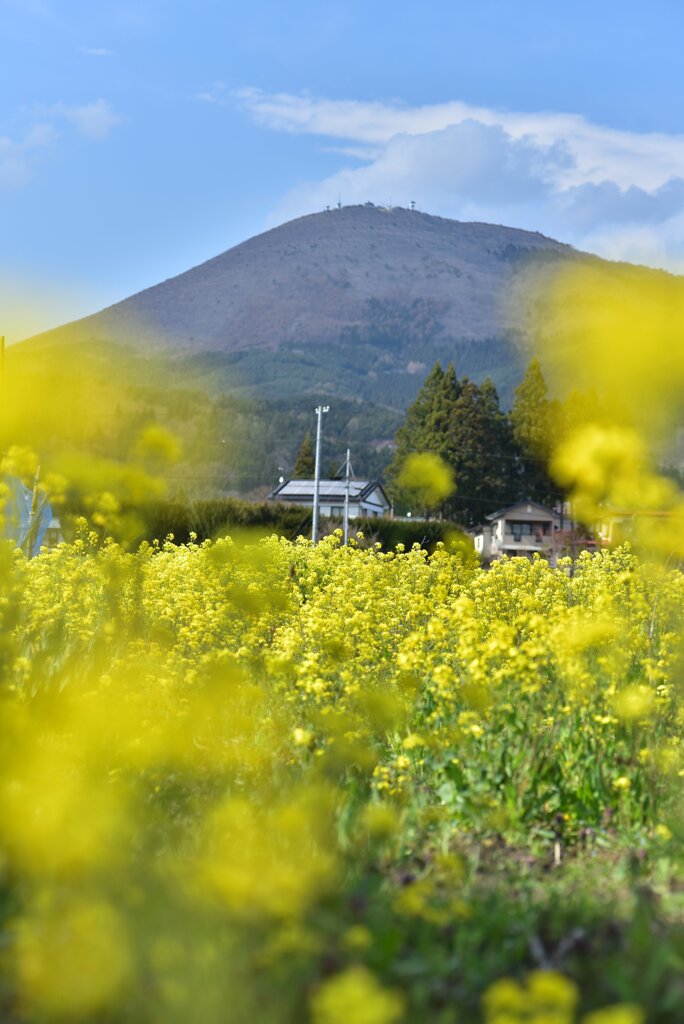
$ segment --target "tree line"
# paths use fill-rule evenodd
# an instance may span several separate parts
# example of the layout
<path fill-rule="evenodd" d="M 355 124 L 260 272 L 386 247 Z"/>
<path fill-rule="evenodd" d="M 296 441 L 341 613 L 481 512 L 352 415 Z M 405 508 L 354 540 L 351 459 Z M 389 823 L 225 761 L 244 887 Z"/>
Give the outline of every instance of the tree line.
<path fill-rule="evenodd" d="M 555 446 L 579 425 L 588 422 L 605 422 L 605 410 L 594 392 L 572 392 L 562 400 L 551 397 L 538 359 L 532 358 L 516 391 L 510 411 L 502 411 L 497 389 L 489 377 L 480 385 L 466 376 L 459 378 L 452 362 L 444 369 L 437 361 L 396 432 L 393 457 L 383 477 L 397 514 L 412 513 L 439 517 L 468 527 L 481 523 L 486 515 L 519 501 L 532 500 L 552 507 L 566 496 L 550 474 L 549 463 Z M 456 486 L 450 497 L 435 506 L 427 506 L 414 491 L 402 484 L 402 472 L 410 455 L 425 452 L 436 454 L 451 468 Z M 312 478 L 314 473 L 314 452 L 311 436 L 307 434 L 296 455 L 293 478 Z M 335 476 L 334 464 L 328 472 Z"/>
<path fill-rule="evenodd" d="M 479 385 L 467 377 L 458 378 L 452 362 L 444 370 L 438 361 L 432 369 L 396 434 L 394 456 L 387 472 L 387 484 L 394 498 L 396 512 L 432 513 L 472 526 L 481 521 L 487 514 L 520 500 L 531 499 L 544 504 L 554 504 L 562 495 L 548 472 L 548 461 L 561 410 L 560 402 L 550 399 L 540 363 L 534 358 L 529 364 L 524 378 L 516 390 L 514 404 L 508 413 L 502 411 L 495 386 L 489 378 Z M 418 452 L 438 454 L 453 471 L 456 484 L 455 492 L 436 508 L 416 508 L 416 496 L 401 485 L 402 470 L 409 455 Z"/>

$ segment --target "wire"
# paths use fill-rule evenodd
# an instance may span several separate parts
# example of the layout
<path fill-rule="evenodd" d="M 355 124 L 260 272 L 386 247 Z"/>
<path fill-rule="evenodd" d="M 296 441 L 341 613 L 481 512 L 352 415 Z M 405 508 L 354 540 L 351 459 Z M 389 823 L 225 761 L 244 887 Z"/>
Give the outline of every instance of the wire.
<path fill-rule="evenodd" d="M 522 455 L 509 455 L 488 453 L 488 458 L 502 459 L 512 461 L 524 462 L 529 461 L 539 462 L 548 464 L 548 458 L 540 456 Z M 480 455 L 483 453 L 475 449 L 459 449 L 459 455 Z M 422 448 L 414 448 L 409 450 L 411 454 L 423 452 L 428 449 Z"/>

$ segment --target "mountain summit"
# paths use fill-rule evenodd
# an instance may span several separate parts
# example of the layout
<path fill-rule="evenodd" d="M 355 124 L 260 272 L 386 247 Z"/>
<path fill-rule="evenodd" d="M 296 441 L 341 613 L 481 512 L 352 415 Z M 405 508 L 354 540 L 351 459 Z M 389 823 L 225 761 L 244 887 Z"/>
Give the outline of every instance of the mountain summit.
<path fill-rule="evenodd" d="M 355 472 L 370 477 L 381 475 L 390 457 L 392 438 L 433 364 L 453 362 L 459 377 L 494 380 L 503 408 L 509 407 L 527 361 L 525 323 L 534 322 L 558 344 L 558 326 L 544 319 L 543 300 L 560 269 L 590 261 L 617 295 L 628 294 L 648 270 L 602 261 L 537 233 L 482 223 L 464 223 L 401 208 L 388 209 L 367 204 L 304 216 L 263 233 L 194 268 L 85 318 L 11 347 L 10 373 L 42 374 L 45 386 L 61 394 L 81 380 L 89 402 L 102 410 L 98 436 L 116 457 L 129 450 L 143 426 L 151 422 L 168 427 L 181 442 L 186 460 L 177 474 L 186 493 L 249 492 L 272 484 L 292 464 L 301 441 L 314 427 L 313 410 L 320 401 L 331 407 L 325 423 L 324 466 L 334 473 L 348 447 L 353 448 Z M 582 294 L 574 294 L 571 274 L 559 310 L 565 328 L 581 324 Z"/>
<path fill-rule="evenodd" d="M 141 352 L 165 347 L 194 374 L 216 374 L 244 393 L 284 398 L 306 391 L 341 394 L 402 408 L 413 398 L 426 369 L 437 359 L 456 359 L 459 371 L 479 375 L 489 371 L 505 388 L 514 358 L 510 341 L 516 327 L 505 300 L 520 267 L 576 258 L 575 250 L 538 233 L 481 223 L 464 223 L 401 208 L 382 208 L 369 203 L 303 216 L 257 236 L 192 269 L 85 318 L 37 337 L 42 342 L 125 342 Z"/>

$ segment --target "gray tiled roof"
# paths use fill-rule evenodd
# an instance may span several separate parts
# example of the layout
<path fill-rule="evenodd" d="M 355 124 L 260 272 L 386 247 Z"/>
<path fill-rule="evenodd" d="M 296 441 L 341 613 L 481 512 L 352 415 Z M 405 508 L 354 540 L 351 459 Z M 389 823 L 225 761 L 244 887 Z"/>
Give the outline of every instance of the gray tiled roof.
<path fill-rule="evenodd" d="M 308 479 L 296 479 L 286 481 L 272 492 L 270 498 L 278 500 L 313 499 L 314 489 L 314 480 Z M 343 503 L 346 489 L 345 480 L 341 479 L 321 479 L 319 483 L 319 498 L 324 501 L 337 500 Z M 349 483 L 349 495 L 351 500 L 364 500 L 378 487 L 382 494 L 386 498 L 380 482 L 376 480 L 369 480 L 351 479 Z"/>
<path fill-rule="evenodd" d="M 511 512 L 518 511 L 521 513 L 531 514 L 533 510 L 540 512 L 549 517 L 559 518 L 558 514 L 552 509 L 533 500 L 522 500 L 485 516 L 486 520 L 491 522 Z M 529 505 L 529 512 L 527 511 Z"/>

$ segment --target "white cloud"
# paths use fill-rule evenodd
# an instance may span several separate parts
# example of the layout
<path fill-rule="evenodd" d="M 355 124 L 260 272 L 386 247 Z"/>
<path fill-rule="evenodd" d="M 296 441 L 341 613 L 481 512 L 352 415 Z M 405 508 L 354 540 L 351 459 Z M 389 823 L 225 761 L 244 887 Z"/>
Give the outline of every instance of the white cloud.
<path fill-rule="evenodd" d="M 30 183 L 41 154 L 53 146 L 60 135 L 56 126 L 57 121 L 66 121 L 81 135 L 91 141 L 101 141 L 107 138 L 113 128 L 123 119 L 113 111 L 109 103 L 101 99 L 88 104 L 72 106 L 61 103 L 34 109 L 34 116 L 39 117 L 19 138 L 0 137 L 0 189 L 21 187 Z"/>
<path fill-rule="evenodd" d="M 222 81 L 215 81 L 210 89 L 205 90 L 195 94 L 195 99 L 205 103 L 223 106 L 231 100 L 231 95 L 226 86 Z"/>
<path fill-rule="evenodd" d="M 78 106 L 69 106 L 62 103 L 56 104 L 51 108 L 54 115 L 61 117 L 72 123 L 80 134 L 93 141 L 101 141 L 109 137 L 113 128 L 123 119 L 116 113 L 108 102 L 102 99 L 96 101 Z"/>
<path fill-rule="evenodd" d="M 346 204 L 369 200 L 406 205 L 413 198 L 428 211 L 465 219 L 489 220 L 539 230 L 606 255 L 680 268 L 684 260 L 684 136 L 623 131 L 597 125 L 578 115 L 550 112 L 518 113 L 471 106 L 457 101 L 413 108 L 396 102 L 364 102 L 321 99 L 307 95 L 271 94 L 248 88 L 235 94 L 236 101 L 259 123 L 273 130 L 314 135 L 341 143 L 337 149 L 349 164 L 324 181 L 305 184 L 287 194 L 273 219 L 309 212 L 341 197 Z"/>
<path fill-rule="evenodd" d="M 23 186 L 31 180 L 34 160 L 36 151 L 47 148 L 54 141 L 55 133 L 51 125 L 44 123 L 36 123 L 19 141 L 4 137 L 0 137 L 0 188 L 14 188 Z"/>
<path fill-rule="evenodd" d="M 86 56 L 103 57 L 107 57 L 112 55 L 112 51 L 103 47 L 90 47 L 84 46 L 79 48 L 79 52 Z"/>
<path fill-rule="evenodd" d="M 287 94 L 268 94 L 255 89 L 242 89 L 234 95 L 258 122 L 274 129 L 328 136 L 373 144 L 386 143 L 399 134 L 414 136 L 429 134 L 470 120 L 489 126 L 500 126 L 512 140 L 527 139 L 539 149 L 549 149 L 561 143 L 572 160 L 562 180 L 567 185 L 610 178 L 623 188 L 636 183 L 644 187 L 656 187 L 672 176 L 674 168 L 681 167 L 684 156 L 684 136 L 625 132 L 593 124 L 579 115 L 547 112 L 535 113 L 514 113 L 473 106 L 456 101 L 429 106 L 409 107 L 396 103 L 339 101 Z"/>

